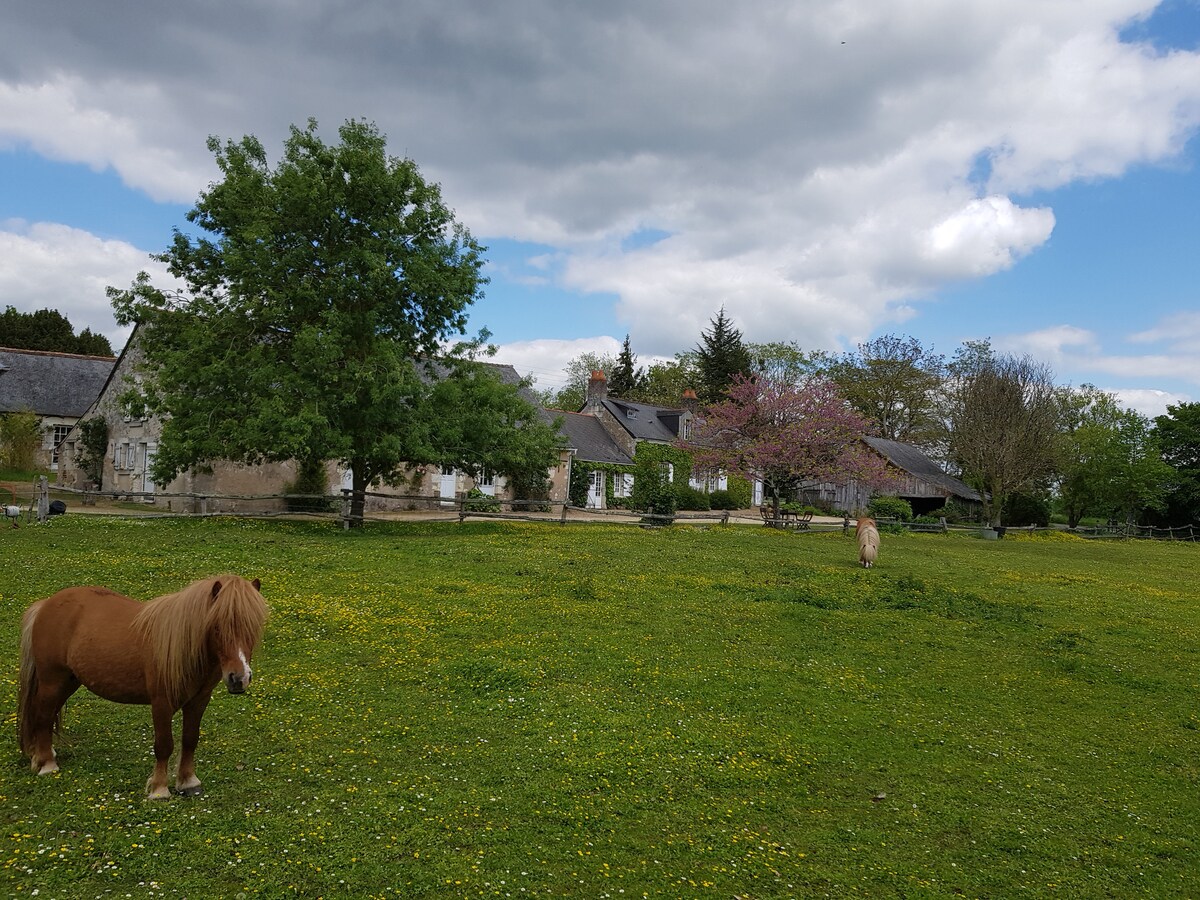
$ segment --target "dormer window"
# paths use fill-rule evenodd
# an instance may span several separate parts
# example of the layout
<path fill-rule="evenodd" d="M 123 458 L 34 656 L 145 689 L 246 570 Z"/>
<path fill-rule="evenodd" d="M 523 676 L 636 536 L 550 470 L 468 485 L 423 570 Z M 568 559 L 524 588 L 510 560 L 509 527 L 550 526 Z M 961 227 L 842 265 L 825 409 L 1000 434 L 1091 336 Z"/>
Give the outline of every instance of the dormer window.
<path fill-rule="evenodd" d="M 636 410 L 633 408 L 626 408 L 626 414 L 627 418 L 632 419 L 636 418 Z"/>

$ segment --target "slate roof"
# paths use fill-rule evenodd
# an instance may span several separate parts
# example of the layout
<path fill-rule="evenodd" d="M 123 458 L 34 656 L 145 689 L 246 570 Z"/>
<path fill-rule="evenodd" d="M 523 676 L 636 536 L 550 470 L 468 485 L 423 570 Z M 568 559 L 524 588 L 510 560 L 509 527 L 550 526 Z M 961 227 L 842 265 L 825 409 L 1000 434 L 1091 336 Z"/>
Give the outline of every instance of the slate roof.
<path fill-rule="evenodd" d="M 528 385 L 523 383 L 524 379 L 512 365 L 488 362 L 478 360 L 478 364 L 491 371 L 502 384 L 518 386 L 518 394 L 528 402 L 535 406 L 540 406 L 540 398 Z M 441 361 L 427 361 L 422 365 L 417 366 L 418 376 L 427 383 L 447 377 L 451 370 L 451 366 Z"/>
<path fill-rule="evenodd" d="M 565 437 L 569 448 L 575 450 L 577 459 L 589 462 L 628 465 L 633 464 L 633 459 L 626 454 L 612 438 L 599 420 L 593 416 L 582 413 L 565 412 L 556 410 L 545 410 L 545 414 L 551 419 L 561 417 L 561 432 Z"/>
<path fill-rule="evenodd" d="M 953 495 L 964 499 L 976 501 L 982 500 L 979 493 L 958 479 L 948 475 L 920 449 L 910 444 L 873 437 L 863 437 L 864 441 L 888 460 L 893 465 Z"/>
<path fill-rule="evenodd" d="M 116 363 L 116 358 L 0 348 L 0 413 L 29 409 L 41 416 L 81 417 L 99 395 Z"/>
<path fill-rule="evenodd" d="M 679 420 L 685 411 L 677 408 L 668 408 L 616 399 L 603 399 L 602 404 L 624 428 L 636 439 L 669 443 L 677 439 L 678 435 Z"/>

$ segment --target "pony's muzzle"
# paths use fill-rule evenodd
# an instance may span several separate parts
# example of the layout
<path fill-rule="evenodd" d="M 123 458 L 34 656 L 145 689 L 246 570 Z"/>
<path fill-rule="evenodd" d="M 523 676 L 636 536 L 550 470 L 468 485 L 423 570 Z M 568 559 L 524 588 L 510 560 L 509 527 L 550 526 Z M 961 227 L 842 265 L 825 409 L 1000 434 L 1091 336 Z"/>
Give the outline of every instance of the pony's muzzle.
<path fill-rule="evenodd" d="M 225 681 L 229 693 L 234 694 L 243 694 L 249 682 L 249 678 L 244 678 L 242 674 L 230 672 L 226 676 Z"/>

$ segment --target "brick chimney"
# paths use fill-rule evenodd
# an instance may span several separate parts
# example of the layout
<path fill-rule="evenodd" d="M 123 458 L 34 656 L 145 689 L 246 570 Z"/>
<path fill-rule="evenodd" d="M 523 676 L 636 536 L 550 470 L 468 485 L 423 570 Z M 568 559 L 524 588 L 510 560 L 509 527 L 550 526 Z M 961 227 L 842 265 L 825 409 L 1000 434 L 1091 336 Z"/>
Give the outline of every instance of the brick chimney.
<path fill-rule="evenodd" d="M 592 371 L 588 383 L 586 401 L 587 408 L 591 409 L 598 408 L 608 395 L 607 381 L 603 372 L 597 369 Z"/>
<path fill-rule="evenodd" d="M 694 416 L 698 413 L 699 403 L 698 397 L 695 391 L 689 387 L 683 391 L 682 398 L 682 407 Z"/>

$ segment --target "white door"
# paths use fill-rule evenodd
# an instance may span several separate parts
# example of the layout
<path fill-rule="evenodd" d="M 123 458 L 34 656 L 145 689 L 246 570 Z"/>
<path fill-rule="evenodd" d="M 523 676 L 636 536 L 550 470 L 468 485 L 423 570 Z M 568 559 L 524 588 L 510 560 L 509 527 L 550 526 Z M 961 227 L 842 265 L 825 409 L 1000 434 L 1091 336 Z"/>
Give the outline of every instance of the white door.
<path fill-rule="evenodd" d="M 589 487 L 587 498 L 586 507 L 590 509 L 600 509 L 604 507 L 605 485 L 605 477 L 603 471 L 596 470 L 591 473 L 589 480 Z"/>
<path fill-rule="evenodd" d="M 443 501 L 448 500 L 454 500 L 456 493 L 456 469 L 452 466 L 443 466 L 441 472 L 440 479 L 439 494 Z"/>
<path fill-rule="evenodd" d="M 155 458 L 156 450 L 156 445 L 152 444 L 142 444 L 143 452 L 144 470 L 143 481 L 143 491 L 148 494 L 153 494 L 156 490 L 156 486 L 152 478 L 151 472 L 151 468 Z"/>

